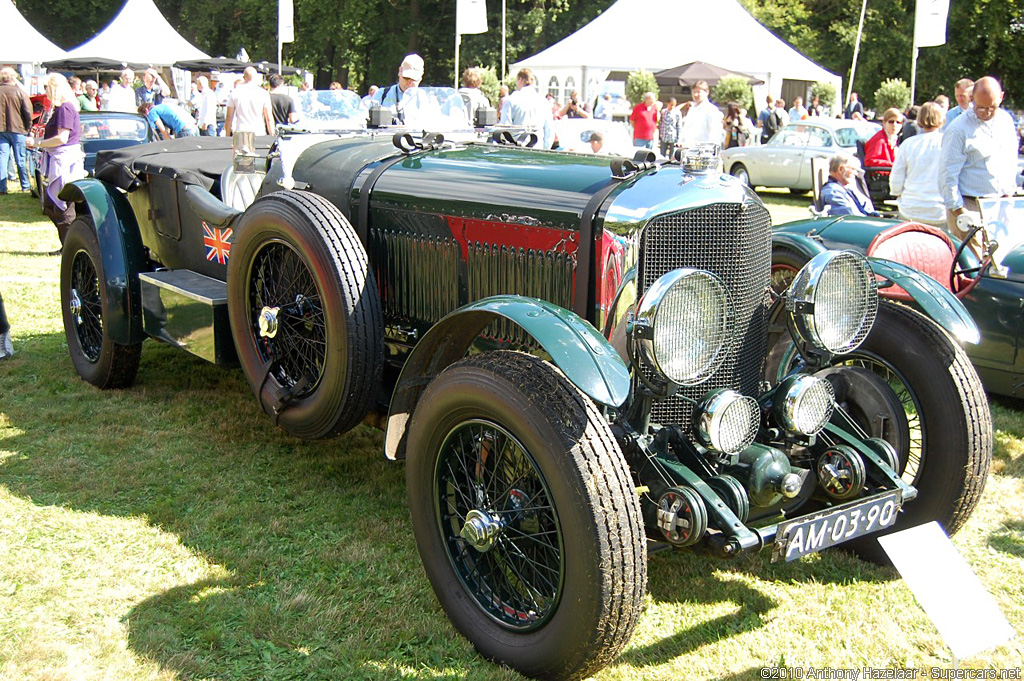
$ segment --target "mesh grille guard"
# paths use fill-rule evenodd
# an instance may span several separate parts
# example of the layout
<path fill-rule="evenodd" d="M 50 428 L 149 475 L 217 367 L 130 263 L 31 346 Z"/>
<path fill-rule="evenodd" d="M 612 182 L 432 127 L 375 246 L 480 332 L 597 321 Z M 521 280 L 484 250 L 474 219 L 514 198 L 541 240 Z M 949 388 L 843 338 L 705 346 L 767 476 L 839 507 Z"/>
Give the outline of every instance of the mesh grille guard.
<path fill-rule="evenodd" d="M 697 401 L 711 390 L 728 387 L 751 397 L 758 397 L 762 364 L 767 349 L 771 248 L 771 220 L 767 209 L 759 203 L 750 201 L 742 203 L 714 204 L 692 210 L 668 214 L 651 220 L 641 233 L 638 273 L 638 299 L 662 275 L 676 268 L 687 267 L 706 270 L 718 276 L 727 287 L 733 309 L 733 343 L 721 367 L 705 383 L 690 387 L 681 387 L 675 395 L 653 405 L 652 421 L 664 424 L 678 424 L 688 429 L 692 421 L 693 405 L 683 397 Z"/>

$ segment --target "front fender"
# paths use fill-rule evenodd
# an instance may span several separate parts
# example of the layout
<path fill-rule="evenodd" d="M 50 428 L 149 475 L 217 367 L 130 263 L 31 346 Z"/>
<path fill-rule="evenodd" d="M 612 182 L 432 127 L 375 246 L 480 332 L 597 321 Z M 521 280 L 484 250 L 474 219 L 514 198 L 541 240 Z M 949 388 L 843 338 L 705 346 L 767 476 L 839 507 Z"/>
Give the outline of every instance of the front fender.
<path fill-rule="evenodd" d="M 514 295 L 499 295 L 479 300 L 452 312 L 430 328 L 406 360 L 392 398 L 385 430 L 385 453 L 389 459 L 404 458 L 407 426 L 422 391 L 434 376 L 464 356 L 476 338 L 495 319 L 504 318 L 520 326 L 550 355 L 552 361 L 581 391 L 600 404 L 617 407 L 624 403 L 629 394 L 630 376 L 626 365 L 609 343 L 594 327 L 574 313 L 544 300 Z"/>
<path fill-rule="evenodd" d="M 980 343 L 980 332 L 975 322 L 961 301 L 948 290 L 932 278 L 902 263 L 875 257 L 866 258 L 875 274 L 885 278 L 904 289 L 914 300 L 923 312 L 960 341 L 975 344 Z"/>
<path fill-rule="evenodd" d="M 110 304 L 104 323 L 105 331 L 115 343 L 127 345 L 141 342 L 147 337 L 143 331 L 141 297 L 138 274 L 147 268 L 147 260 L 136 218 L 128 201 L 119 190 L 97 179 L 83 179 L 65 185 L 58 196 L 63 200 L 77 203 L 77 212 L 87 211 L 95 228 L 100 249 L 105 290 Z"/>

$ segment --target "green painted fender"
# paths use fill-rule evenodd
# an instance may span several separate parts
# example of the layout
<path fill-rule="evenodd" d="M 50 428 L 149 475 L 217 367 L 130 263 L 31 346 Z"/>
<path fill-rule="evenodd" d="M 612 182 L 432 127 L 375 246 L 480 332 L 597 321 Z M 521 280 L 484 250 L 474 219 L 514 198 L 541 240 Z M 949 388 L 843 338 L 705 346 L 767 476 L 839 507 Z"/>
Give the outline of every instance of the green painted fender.
<path fill-rule="evenodd" d="M 450 313 L 429 329 L 407 358 L 392 397 L 385 432 L 385 453 L 390 460 L 404 458 L 407 425 L 423 390 L 433 377 L 464 356 L 480 333 L 496 318 L 508 319 L 524 329 L 550 356 L 552 361 L 581 391 L 600 404 L 617 408 L 626 401 L 630 388 L 630 376 L 628 368 L 608 341 L 588 322 L 569 310 L 539 299 L 513 295 L 500 295 L 479 300 Z"/>
<path fill-rule="evenodd" d="M 83 179 L 65 185 L 60 194 L 61 199 L 78 204 L 77 211 L 81 214 L 84 207 L 90 216 L 95 227 L 101 255 L 103 277 L 112 312 L 103 320 L 106 332 L 114 342 L 126 345 L 138 343 L 147 338 L 143 330 L 141 297 L 138 273 L 149 269 L 137 222 L 129 202 L 119 190 L 96 179 Z"/>
<path fill-rule="evenodd" d="M 880 258 L 869 257 L 868 261 L 875 273 L 901 287 L 913 298 L 922 311 L 961 342 L 976 344 L 980 343 L 980 332 L 975 322 L 961 301 L 935 280 L 904 264 Z"/>
<path fill-rule="evenodd" d="M 772 246 L 782 246 L 787 247 L 803 255 L 806 255 L 808 259 L 828 250 L 820 241 L 804 234 L 798 233 L 776 231 L 772 233 Z"/>

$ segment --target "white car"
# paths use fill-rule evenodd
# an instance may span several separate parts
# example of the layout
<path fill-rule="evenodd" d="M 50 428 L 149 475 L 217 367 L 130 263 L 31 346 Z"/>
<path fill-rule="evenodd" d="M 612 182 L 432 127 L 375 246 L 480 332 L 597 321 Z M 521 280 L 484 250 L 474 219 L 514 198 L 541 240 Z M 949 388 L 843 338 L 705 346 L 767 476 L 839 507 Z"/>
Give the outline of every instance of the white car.
<path fill-rule="evenodd" d="M 852 156 L 856 154 L 858 141 L 862 143 L 871 137 L 880 127 L 876 123 L 819 117 L 789 123 L 777 132 L 766 144 L 759 146 L 733 147 L 724 151 L 722 155 L 724 170 L 750 186 L 780 187 L 802 192 L 811 190 L 813 185 L 811 162 L 814 158 L 828 158 L 841 151 Z"/>
<path fill-rule="evenodd" d="M 581 153 L 593 153 L 589 140 L 593 132 L 600 132 L 605 139 L 601 154 L 619 155 L 632 157 L 635 151 L 630 130 L 625 123 L 593 118 L 563 118 L 553 121 L 554 132 L 558 142 L 558 149 Z"/>

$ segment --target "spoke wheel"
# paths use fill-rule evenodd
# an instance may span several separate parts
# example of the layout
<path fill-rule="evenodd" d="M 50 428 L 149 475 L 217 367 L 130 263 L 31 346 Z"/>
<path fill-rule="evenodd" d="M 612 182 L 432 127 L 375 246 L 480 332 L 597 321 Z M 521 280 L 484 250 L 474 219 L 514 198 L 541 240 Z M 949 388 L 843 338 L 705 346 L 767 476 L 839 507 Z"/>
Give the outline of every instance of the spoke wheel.
<path fill-rule="evenodd" d="M 227 270 L 227 294 L 232 335 L 243 372 L 262 407 L 283 430 L 299 438 L 314 439 L 335 435 L 354 428 L 377 403 L 383 359 L 383 325 L 377 286 L 365 252 L 350 224 L 337 207 L 318 195 L 296 191 L 280 191 L 257 199 L 239 220 Z"/>
<path fill-rule="evenodd" d="M 446 368 L 426 387 L 413 412 L 408 434 L 406 475 L 410 508 L 418 550 L 438 600 L 455 627 L 487 658 L 497 660 L 532 678 L 583 678 L 610 663 L 627 642 L 641 613 L 646 584 L 646 546 L 637 493 L 620 449 L 599 409 L 553 366 L 531 355 L 499 350 L 475 355 Z"/>
<path fill-rule="evenodd" d="M 477 603 L 495 622 L 518 631 L 528 631 L 544 625 L 560 599 L 564 574 L 564 562 L 560 528 L 547 486 L 537 465 L 519 442 L 505 429 L 493 422 L 473 420 L 458 425 L 443 442 L 438 460 L 435 488 L 439 527 L 451 562 L 463 585 Z"/>
<path fill-rule="evenodd" d="M 91 221 L 80 216 L 70 225 L 62 252 L 60 289 L 63 322 L 70 357 L 77 373 L 86 381 L 100 388 L 122 388 L 132 385 L 137 374 L 141 353 L 141 343 L 125 344 L 116 343 L 110 336 L 110 319 L 117 314 L 117 303 L 113 300 L 105 282 L 99 244 Z"/>
<path fill-rule="evenodd" d="M 909 307 L 881 300 L 875 325 L 862 346 L 851 354 L 838 357 L 824 373 L 848 369 L 871 372 L 887 389 L 888 405 L 856 404 L 856 396 L 847 397 L 855 401 L 845 407 L 866 435 L 883 437 L 897 450 L 901 478 L 918 489 L 918 497 L 906 503 L 898 520 L 891 529 L 842 544 L 867 559 L 884 563 L 888 560 L 877 541 L 877 536 L 937 520 L 950 536 L 963 526 L 979 500 L 991 463 L 993 440 L 991 416 L 982 384 L 964 351 L 936 324 Z M 779 366 L 770 367 L 767 376 L 773 382 L 796 360 L 789 338 L 780 341 L 770 356 L 783 358 Z M 879 433 L 877 423 L 880 410 L 889 429 Z M 780 347 L 790 348 L 783 352 L 774 352 Z"/>
<path fill-rule="evenodd" d="M 99 278 L 92 260 L 85 251 L 78 251 L 72 255 L 71 274 L 71 289 L 68 303 L 74 328 L 83 356 L 89 361 L 94 363 L 98 361 L 101 355 L 103 338 L 102 304 L 99 285 Z"/>
<path fill-rule="evenodd" d="M 304 386 L 295 391 L 295 397 L 301 399 L 314 392 L 322 380 L 327 352 L 327 332 L 321 294 L 309 270 L 296 250 L 283 241 L 272 240 L 258 250 L 252 262 L 247 305 L 253 338 L 263 362 L 273 362 L 271 372 L 282 386 L 293 388 L 302 381 Z"/>

